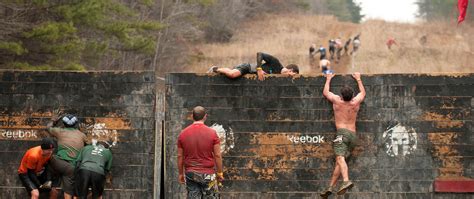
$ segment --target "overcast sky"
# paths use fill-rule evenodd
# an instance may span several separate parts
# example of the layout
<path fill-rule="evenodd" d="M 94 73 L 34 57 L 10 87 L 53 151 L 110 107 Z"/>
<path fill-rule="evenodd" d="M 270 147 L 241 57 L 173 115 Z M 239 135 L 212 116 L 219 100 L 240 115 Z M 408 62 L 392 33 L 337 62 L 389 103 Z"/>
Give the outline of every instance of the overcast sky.
<path fill-rule="evenodd" d="M 365 17 L 364 20 L 371 18 L 378 19 L 382 19 L 387 21 L 406 22 L 415 22 L 416 18 L 415 16 L 418 9 L 417 5 L 415 4 L 416 0 L 354 0 L 358 3 L 361 3 L 362 13 Z"/>

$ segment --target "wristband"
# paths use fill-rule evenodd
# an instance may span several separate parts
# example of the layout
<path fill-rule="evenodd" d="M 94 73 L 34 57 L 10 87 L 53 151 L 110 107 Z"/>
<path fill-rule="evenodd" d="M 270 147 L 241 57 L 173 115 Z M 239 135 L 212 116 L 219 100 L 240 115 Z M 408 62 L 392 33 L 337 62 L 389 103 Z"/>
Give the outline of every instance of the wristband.
<path fill-rule="evenodd" d="M 260 67 L 258 68 L 255 69 L 257 70 L 262 70 L 262 68 Z"/>
<path fill-rule="evenodd" d="M 361 79 L 357 80 L 355 81 L 361 81 Z"/>

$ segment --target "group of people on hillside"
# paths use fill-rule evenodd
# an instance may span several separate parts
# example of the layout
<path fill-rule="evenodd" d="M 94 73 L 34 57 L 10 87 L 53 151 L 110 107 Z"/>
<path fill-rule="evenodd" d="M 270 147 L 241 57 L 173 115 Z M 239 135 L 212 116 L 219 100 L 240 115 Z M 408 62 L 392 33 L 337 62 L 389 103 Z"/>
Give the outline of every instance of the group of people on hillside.
<path fill-rule="evenodd" d="M 92 188 L 92 198 L 102 198 L 102 196 L 105 185 L 106 174 L 109 173 L 112 165 L 112 155 L 107 142 L 93 140 L 92 144 L 88 144 L 86 134 L 79 130 L 79 119 L 75 116 L 69 114 L 60 118 L 54 114 L 47 126 L 47 131 L 52 137 L 43 138 L 40 145 L 28 149 L 21 161 L 18 171 L 19 178 L 31 198 L 35 199 L 39 198 L 41 192 L 48 192 L 50 198 L 56 198 L 59 192 L 56 188 L 61 187 L 65 199 L 78 198 L 86 198 L 89 194 L 89 188 Z"/>
<path fill-rule="evenodd" d="M 349 38 L 346 42 L 342 42 L 341 38 L 339 37 L 336 39 L 330 39 L 328 42 L 328 47 L 330 56 L 328 60 L 327 54 L 327 50 L 321 43 L 320 48 L 316 49 L 316 44 L 312 44 L 309 48 L 309 63 L 312 68 L 316 68 L 316 60 L 315 56 L 320 53 L 319 62 L 319 69 L 323 74 L 332 73 L 331 66 L 331 60 L 335 60 L 337 64 L 340 60 L 342 55 L 352 55 L 357 52 L 361 44 L 360 37 L 360 33 L 353 38 Z M 352 50 L 353 51 L 349 52 L 349 47 L 352 42 Z"/>
<path fill-rule="evenodd" d="M 259 81 L 263 81 L 265 78 L 265 74 L 280 74 L 291 77 L 299 73 L 299 67 L 295 64 L 289 64 L 284 67 L 277 58 L 269 54 L 261 52 L 257 52 L 256 59 L 256 64 L 247 63 L 243 63 L 230 68 L 225 67 L 213 66 L 208 70 L 208 73 L 215 73 L 222 74 L 232 79 L 238 78 L 246 74 L 256 74 Z M 329 40 L 329 47 L 330 59 L 333 60 L 336 58 L 336 63 L 340 60 L 343 49 L 344 51 L 343 55 L 348 53 L 351 55 L 357 52 L 360 46 L 360 33 L 352 39 L 350 38 L 343 44 L 340 38 Z M 309 49 L 309 58 L 310 66 L 315 67 L 314 64 L 316 60 L 315 56 L 320 53 L 319 70 L 324 74 L 334 73 L 331 69 L 331 61 L 327 58 L 326 49 L 321 44 L 318 50 L 315 44 L 312 44 Z M 352 51 L 349 53 L 349 47 L 352 41 Z"/>

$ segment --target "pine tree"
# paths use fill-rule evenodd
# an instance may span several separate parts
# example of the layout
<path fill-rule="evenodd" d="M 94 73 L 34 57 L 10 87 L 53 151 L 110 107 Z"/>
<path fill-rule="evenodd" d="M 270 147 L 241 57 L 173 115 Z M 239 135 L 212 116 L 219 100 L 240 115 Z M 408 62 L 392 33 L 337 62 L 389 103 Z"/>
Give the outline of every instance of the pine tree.
<path fill-rule="evenodd" d="M 48 70 L 52 69 L 67 70 L 84 70 L 88 67 L 97 67 L 102 56 L 113 56 L 125 51 L 140 54 L 154 54 L 156 31 L 164 26 L 160 23 L 152 20 L 141 20 L 138 11 L 130 8 L 121 1 L 117 0 L 92 0 L 70 1 L 26 0 L 8 0 L 0 5 L 0 15 L 6 16 L 0 22 L 5 25 L 0 26 L 0 67 L 5 68 L 14 68 L 36 70 Z M 136 2 L 145 7 L 151 5 L 151 1 L 144 0 Z"/>
<path fill-rule="evenodd" d="M 357 4 L 352 0 L 327 0 L 326 2 L 328 9 L 329 13 L 335 15 L 339 20 L 344 21 L 349 21 L 355 23 L 360 23 L 360 22 L 363 17 L 364 16 L 360 14 L 361 8 L 359 4 Z"/>
<path fill-rule="evenodd" d="M 458 0 L 417 0 L 416 4 L 418 5 L 418 16 L 428 21 L 445 20 L 452 21 L 456 21 L 458 16 L 457 4 Z M 471 13 L 474 13 L 474 6 L 469 4 L 466 18 L 468 18 Z M 468 21 L 470 20 L 465 20 Z"/>

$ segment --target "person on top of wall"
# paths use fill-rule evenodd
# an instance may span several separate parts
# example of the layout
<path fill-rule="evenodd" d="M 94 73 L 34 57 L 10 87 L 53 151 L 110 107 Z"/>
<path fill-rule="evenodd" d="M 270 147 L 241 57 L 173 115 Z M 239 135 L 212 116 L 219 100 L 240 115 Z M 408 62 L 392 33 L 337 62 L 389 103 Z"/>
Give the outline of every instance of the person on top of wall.
<path fill-rule="evenodd" d="M 51 166 L 54 171 L 60 176 L 61 182 L 61 187 L 64 193 L 64 199 L 71 199 L 74 194 L 74 167 L 73 162 L 76 158 L 79 152 L 84 146 L 87 141 L 87 136 L 78 129 L 78 125 L 79 121 L 77 117 L 73 115 L 68 114 L 60 119 L 65 127 L 55 127 L 58 123 L 60 118 L 57 113 L 52 115 L 51 121 L 47 125 L 48 131 L 52 136 L 57 138 L 58 142 L 58 150 L 56 154 L 51 158 Z"/>
<path fill-rule="evenodd" d="M 342 175 L 343 183 L 337 191 L 337 195 L 341 195 L 354 186 L 352 182 L 349 180 L 348 167 L 346 161 L 355 145 L 357 139 L 356 134 L 356 124 L 357 114 L 360 108 L 360 105 L 364 99 L 366 94 L 361 78 L 360 73 L 357 72 L 352 75 L 357 82 L 359 90 L 358 94 L 354 96 L 354 92 L 352 88 L 348 86 L 344 86 L 341 90 L 341 96 L 336 95 L 330 91 L 330 84 L 331 80 L 334 76 L 334 74 L 326 74 L 326 82 L 323 90 L 323 94 L 333 105 L 336 130 L 337 128 L 336 138 L 333 142 L 333 146 L 336 157 L 336 165 L 333 172 L 329 186 L 329 187 L 320 194 L 321 197 L 326 198 L 335 191 L 335 186 L 339 177 Z"/>
<path fill-rule="evenodd" d="M 107 142 L 101 141 L 96 142 L 91 145 L 87 145 L 82 149 L 77 157 L 75 167 L 75 188 L 77 197 L 81 199 L 87 199 L 88 191 L 90 186 L 92 193 L 92 198 L 95 199 L 97 198 L 102 199 L 104 189 L 106 180 L 106 176 L 109 172 L 111 168 L 112 164 L 112 154 L 109 148 L 110 146 Z"/>
<path fill-rule="evenodd" d="M 290 64 L 285 67 L 283 67 L 279 60 L 275 57 L 269 54 L 258 52 L 257 55 L 257 65 L 252 65 L 249 63 L 243 63 L 232 68 L 233 69 L 227 68 L 223 68 L 216 66 L 211 67 L 208 72 L 211 72 L 223 74 L 232 79 L 240 77 L 246 74 L 257 74 L 259 80 L 262 81 L 265 79 L 265 74 L 281 74 L 289 76 L 294 76 L 295 74 L 299 74 L 299 67 L 294 64 Z"/>
<path fill-rule="evenodd" d="M 194 107 L 192 113 L 193 123 L 182 131 L 178 137 L 177 148 L 178 146 L 178 166 L 179 174 L 178 181 L 182 184 L 186 184 L 188 199 L 215 198 L 219 198 L 218 189 L 218 183 L 224 179 L 223 174 L 223 168 L 219 137 L 218 136 L 215 130 L 209 127 L 204 124 L 207 118 L 207 114 L 205 108 L 200 106 Z"/>
<path fill-rule="evenodd" d="M 50 160 L 54 150 L 55 146 L 54 140 L 50 138 L 43 138 L 40 146 L 38 146 L 31 148 L 26 152 L 21 161 L 20 165 L 18 169 L 18 174 L 21 182 L 29 194 L 31 199 L 38 199 L 41 192 L 50 192 L 49 195 L 51 199 L 57 197 L 57 193 L 56 188 L 52 187 L 53 181 L 50 169 L 48 168 L 48 164 Z"/>

